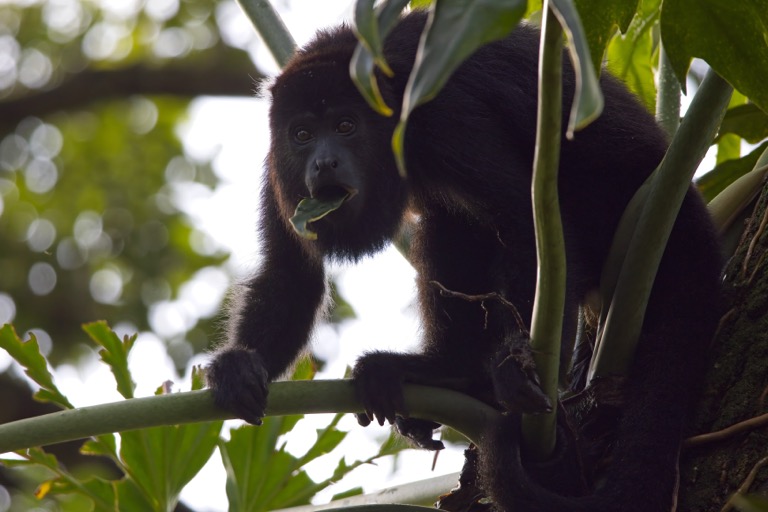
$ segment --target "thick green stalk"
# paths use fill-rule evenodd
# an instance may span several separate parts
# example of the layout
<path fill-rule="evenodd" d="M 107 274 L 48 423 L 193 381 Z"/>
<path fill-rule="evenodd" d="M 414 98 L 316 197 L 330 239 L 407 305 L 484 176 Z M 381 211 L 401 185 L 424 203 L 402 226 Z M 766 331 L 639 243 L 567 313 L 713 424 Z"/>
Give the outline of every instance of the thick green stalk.
<path fill-rule="evenodd" d="M 280 67 L 284 67 L 294 52 L 297 45 L 278 14 L 268 0 L 237 0 L 243 10 L 246 14 L 265 43 Z"/>
<path fill-rule="evenodd" d="M 656 118 L 658 123 L 666 132 L 671 139 L 675 133 L 680 123 L 680 110 L 681 88 L 663 45 L 661 44 L 659 54 L 659 84 L 657 92 L 656 111 Z"/>
<path fill-rule="evenodd" d="M 626 254 L 606 318 L 602 336 L 590 369 L 590 378 L 613 375 L 627 375 L 638 342 L 647 303 L 656 273 L 670 233 L 696 168 L 708 149 L 720 125 L 732 92 L 731 86 L 711 69 L 703 81 L 674 137 L 671 145 L 650 184 L 647 197 Z"/>
<path fill-rule="evenodd" d="M 134 399 L 100 405 L 67 410 L 0 425 L 0 453 L 109 433 L 159 426 L 226 419 L 231 419 L 232 415 L 217 408 L 214 404 L 209 389 Z M 479 441 L 486 427 L 499 419 L 499 413 L 483 403 L 460 393 L 444 389 L 413 385 L 405 385 L 405 405 L 412 416 L 431 419 L 454 428 L 475 442 Z M 355 397 L 351 382 L 346 380 L 318 380 L 277 382 L 271 384 L 266 415 L 271 416 L 294 414 L 340 412 L 360 412 L 361 408 Z"/>
<path fill-rule="evenodd" d="M 557 177 L 560 150 L 562 107 L 562 30 L 547 0 L 543 3 L 546 14 L 542 28 L 542 39 L 540 52 L 537 129 L 532 188 L 532 196 L 538 265 L 538 278 L 531 325 L 531 344 L 542 388 L 553 405 L 557 403 L 559 361 L 564 303 L 565 277 L 565 253 L 557 187 Z M 546 459 L 554 449 L 556 438 L 556 408 L 552 413 L 539 415 L 527 415 L 523 417 L 522 430 L 525 446 L 540 460 Z"/>

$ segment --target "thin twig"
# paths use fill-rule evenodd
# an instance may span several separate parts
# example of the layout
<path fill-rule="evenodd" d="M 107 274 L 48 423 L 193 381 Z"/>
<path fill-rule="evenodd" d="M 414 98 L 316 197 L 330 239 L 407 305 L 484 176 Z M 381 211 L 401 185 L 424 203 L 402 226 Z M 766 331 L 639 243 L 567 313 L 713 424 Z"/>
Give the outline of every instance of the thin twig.
<path fill-rule="evenodd" d="M 753 283 L 757 275 L 759 269 L 761 269 L 763 263 L 766 258 L 766 254 L 768 254 L 768 251 L 763 251 L 757 261 L 750 277 L 746 285 L 747 286 L 751 286 Z"/>
<path fill-rule="evenodd" d="M 763 390 L 758 400 L 758 404 L 761 409 L 765 406 L 765 401 L 768 396 L 768 386 L 763 389 Z"/>
<path fill-rule="evenodd" d="M 520 330 L 527 333 L 527 328 L 515 305 L 496 292 L 492 292 L 484 294 L 470 295 L 450 290 L 437 281 L 433 280 L 429 283 L 438 288 L 443 296 L 454 298 L 459 298 L 471 302 L 483 302 L 487 300 L 496 300 L 511 311 Z"/>
<path fill-rule="evenodd" d="M 759 460 L 754 466 L 744 481 L 739 488 L 728 500 L 721 510 L 721 512 L 728 512 L 734 507 L 733 501 L 735 496 L 740 495 L 744 495 L 749 489 L 753 483 L 759 470 L 768 463 L 768 456 Z"/>
<path fill-rule="evenodd" d="M 736 308 L 732 308 L 722 316 L 719 322 L 716 330 L 710 341 L 710 348 L 720 335 L 721 331 L 725 325 L 736 313 Z"/>
<path fill-rule="evenodd" d="M 759 239 L 764 232 L 767 224 L 768 224 L 768 209 L 766 209 L 764 213 L 760 224 L 748 247 L 746 255 L 745 255 L 742 267 L 742 278 L 745 278 L 746 276 L 749 260 L 750 260 L 755 247 Z"/>
<path fill-rule="evenodd" d="M 756 429 L 761 427 L 768 426 L 768 413 L 763 414 L 735 424 L 721 430 L 691 437 L 687 439 L 683 442 L 683 447 L 687 449 L 700 446 L 708 443 L 725 440 L 738 434 Z"/>

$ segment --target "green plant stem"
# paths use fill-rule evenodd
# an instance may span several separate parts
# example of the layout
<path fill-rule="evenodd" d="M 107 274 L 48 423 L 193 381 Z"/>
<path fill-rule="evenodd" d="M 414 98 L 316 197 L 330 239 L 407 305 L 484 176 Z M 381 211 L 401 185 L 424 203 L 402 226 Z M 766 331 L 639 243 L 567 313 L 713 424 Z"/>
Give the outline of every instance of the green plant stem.
<path fill-rule="evenodd" d="M 656 111 L 656 118 L 658 123 L 665 131 L 670 138 L 673 137 L 680 123 L 680 110 L 681 88 L 663 45 L 661 44 L 659 54 L 659 84 L 657 92 Z"/>
<path fill-rule="evenodd" d="M 278 14 L 268 0 L 237 0 L 240 5 L 267 46 L 276 61 L 282 69 L 293 54 L 297 46 L 293 38 Z"/>
<path fill-rule="evenodd" d="M 67 410 L 0 425 L 0 453 L 110 433 L 144 428 L 233 418 L 232 414 L 215 407 L 210 390 L 201 390 L 133 399 L 100 405 Z M 468 396 L 451 390 L 414 385 L 405 385 L 405 405 L 412 416 L 434 420 L 458 430 L 475 442 L 479 441 L 486 427 L 492 425 L 500 416 L 496 410 Z M 339 412 L 362 412 L 361 407 L 355 397 L 351 382 L 347 380 L 318 380 L 276 382 L 271 384 L 266 416 L 277 416 L 295 414 Z"/>
<path fill-rule="evenodd" d="M 532 188 L 532 196 L 538 265 L 538 277 L 531 324 L 531 343 L 538 374 L 542 388 L 553 405 L 557 403 L 558 380 L 565 282 L 565 253 L 557 187 L 557 175 L 560 149 L 562 108 L 562 30 L 546 0 L 543 5 L 546 13 L 542 29 L 542 40 L 540 56 L 537 129 Z M 523 415 L 522 430 L 525 445 L 537 459 L 544 460 L 553 452 L 556 439 L 556 406 L 551 414 Z"/>
<path fill-rule="evenodd" d="M 673 139 L 672 143 L 659 167 L 651 179 L 647 197 L 626 254 L 606 318 L 604 329 L 593 360 L 589 378 L 614 375 L 627 375 L 633 359 L 644 317 L 646 306 L 660 261 L 680 207 L 690 185 L 694 172 L 710 145 L 724 116 L 732 91 L 731 86 L 711 69 L 705 77 Z"/>

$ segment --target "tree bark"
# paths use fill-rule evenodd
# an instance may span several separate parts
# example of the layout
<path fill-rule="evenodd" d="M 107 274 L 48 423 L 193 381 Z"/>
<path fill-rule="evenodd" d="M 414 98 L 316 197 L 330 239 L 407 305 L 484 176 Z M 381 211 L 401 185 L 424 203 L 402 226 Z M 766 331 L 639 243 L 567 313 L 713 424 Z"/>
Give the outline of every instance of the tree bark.
<path fill-rule="evenodd" d="M 727 304 L 720 328 L 713 341 L 710 356 L 711 364 L 704 383 L 703 392 L 692 423 L 691 434 L 702 434 L 717 431 L 759 416 L 768 412 L 768 300 L 768 274 L 765 270 L 768 251 L 768 186 L 765 186 L 754 207 L 751 216 L 747 217 L 745 228 L 734 254 L 726 264 L 723 282 Z M 756 464 L 768 455 L 768 426 L 760 426 L 710 442 L 686 448 L 681 458 L 681 472 L 679 512 L 705 512 L 727 510 L 726 504 L 745 482 Z M 768 469 L 758 469 L 754 481 L 745 489 L 745 493 L 765 493 L 768 489 Z"/>

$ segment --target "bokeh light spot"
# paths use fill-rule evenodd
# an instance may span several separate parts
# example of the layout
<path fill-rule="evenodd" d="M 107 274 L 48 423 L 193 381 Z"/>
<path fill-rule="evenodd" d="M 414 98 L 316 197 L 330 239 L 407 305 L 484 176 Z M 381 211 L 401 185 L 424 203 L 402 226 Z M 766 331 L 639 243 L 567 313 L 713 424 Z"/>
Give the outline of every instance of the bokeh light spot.
<path fill-rule="evenodd" d="M 36 262 L 30 269 L 28 276 L 28 285 L 33 293 L 41 296 L 49 294 L 55 287 L 57 280 L 57 276 L 55 270 L 50 264 L 43 262 Z"/>

